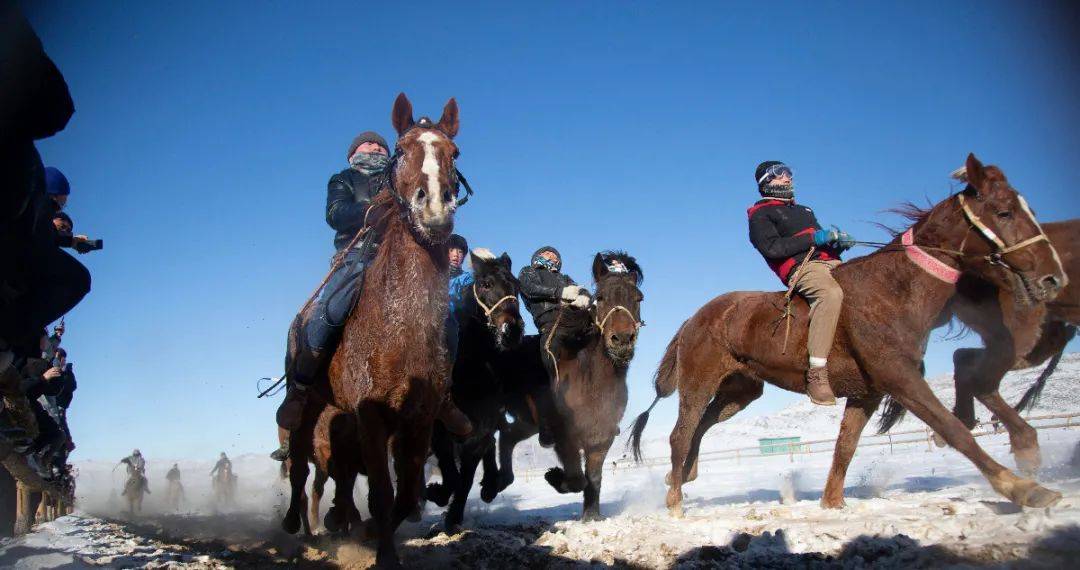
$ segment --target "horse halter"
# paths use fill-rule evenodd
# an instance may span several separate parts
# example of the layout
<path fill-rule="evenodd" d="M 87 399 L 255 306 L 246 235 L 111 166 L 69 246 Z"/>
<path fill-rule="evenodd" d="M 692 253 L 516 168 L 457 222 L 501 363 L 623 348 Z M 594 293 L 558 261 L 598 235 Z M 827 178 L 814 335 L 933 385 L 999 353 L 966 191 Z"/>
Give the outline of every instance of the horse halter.
<path fill-rule="evenodd" d="M 598 328 L 601 336 L 603 336 L 605 327 L 609 318 L 617 311 L 622 311 L 626 313 L 634 323 L 635 331 L 646 325 L 644 321 L 639 321 L 631 311 L 622 305 L 616 305 L 609 310 L 605 315 L 603 319 L 597 320 L 594 317 L 594 322 Z"/>
<path fill-rule="evenodd" d="M 517 297 L 512 295 L 507 295 L 501 298 L 491 306 L 489 307 L 480 299 L 475 282 L 472 285 L 472 290 L 474 298 L 479 307 L 483 310 L 485 317 L 489 320 L 490 325 L 490 316 L 500 305 L 507 301 L 516 300 Z"/>
<path fill-rule="evenodd" d="M 1055 260 L 1057 260 L 1057 254 L 1050 243 L 1041 226 L 1036 219 L 1022 196 L 1017 194 L 1018 199 L 1024 212 L 1028 215 L 1038 230 L 1039 234 L 1009 246 L 992 230 L 984 224 L 978 216 L 971 210 L 966 201 L 965 197 L 962 193 L 957 195 L 958 201 L 966 220 L 994 245 L 996 251 L 984 257 L 992 265 L 1001 266 L 1015 273 L 1020 272 L 1005 260 L 1004 256 L 1010 253 L 1046 240 L 1054 252 Z"/>

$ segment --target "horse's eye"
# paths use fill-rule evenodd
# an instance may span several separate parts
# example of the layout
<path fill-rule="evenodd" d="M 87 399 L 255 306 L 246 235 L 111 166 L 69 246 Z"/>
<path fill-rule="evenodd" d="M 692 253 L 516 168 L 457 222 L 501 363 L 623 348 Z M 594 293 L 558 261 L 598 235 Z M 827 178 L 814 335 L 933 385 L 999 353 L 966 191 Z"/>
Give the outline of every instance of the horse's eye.
<path fill-rule="evenodd" d="M 1008 219 L 1012 217 L 1012 213 L 1009 211 L 1001 211 L 997 213 L 997 216 L 1002 219 Z"/>

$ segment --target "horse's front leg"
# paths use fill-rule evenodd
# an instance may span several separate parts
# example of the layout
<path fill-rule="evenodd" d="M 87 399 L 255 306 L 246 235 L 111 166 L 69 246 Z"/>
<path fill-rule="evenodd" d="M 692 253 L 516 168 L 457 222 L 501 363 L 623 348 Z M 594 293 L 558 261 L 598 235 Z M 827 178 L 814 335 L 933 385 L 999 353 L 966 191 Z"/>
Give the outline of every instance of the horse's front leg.
<path fill-rule="evenodd" d="M 582 462 L 580 448 L 576 440 L 569 432 L 569 428 L 560 422 L 555 427 L 554 433 L 555 437 L 555 451 L 562 468 L 556 467 L 549 469 L 545 474 L 545 479 L 558 493 L 579 493 L 586 487 L 586 480 L 582 467 Z"/>
<path fill-rule="evenodd" d="M 584 491 L 582 521 L 594 521 L 602 519 L 599 502 L 602 480 L 602 473 L 603 465 L 613 440 L 605 441 L 602 445 L 593 448 L 587 449 L 585 453 L 585 470 L 587 482 Z"/>
<path fill-rule="evenodd" d="M 873 396 L 865 399 L 848 398 L 834 452 L 834 456 L 821 502 L 822 508 L 840 508 L 845 506 L 843 494 L 843 486 L 847 470 L 855 452 L 864 427 L 880 403 L 882 396 Z"/>

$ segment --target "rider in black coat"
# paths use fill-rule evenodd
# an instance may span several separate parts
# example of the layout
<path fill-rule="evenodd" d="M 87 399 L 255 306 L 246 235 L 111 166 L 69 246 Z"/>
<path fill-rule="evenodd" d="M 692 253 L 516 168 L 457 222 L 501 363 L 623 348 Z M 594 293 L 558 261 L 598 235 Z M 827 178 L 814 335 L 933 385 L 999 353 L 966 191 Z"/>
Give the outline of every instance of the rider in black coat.
<path fill-rule="evenodd" d="M 543 335 L 555 320 L 561 302 L 565 302 L 579 308 L 586 307 L 591 299 L 587 290 L 579 286 L 568 276 L 561 272 L 561 256 L 553 246 L 540 247 L 532 256 L 530 265 L 522 269 L 519 274 L 521 293 L 527 308 L 533 317 L 537 328 Z"/>

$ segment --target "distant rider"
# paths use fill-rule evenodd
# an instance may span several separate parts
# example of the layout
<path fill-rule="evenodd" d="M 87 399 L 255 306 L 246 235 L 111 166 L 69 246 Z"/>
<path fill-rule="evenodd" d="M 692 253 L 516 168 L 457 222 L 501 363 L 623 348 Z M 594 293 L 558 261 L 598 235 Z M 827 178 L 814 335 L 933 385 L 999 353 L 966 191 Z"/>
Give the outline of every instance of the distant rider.
<path fill-rule="evenodd" d="M 220 471 L 224 472 L 231 476 L 232 472 L 232 465 L 225 452 L 221 452 L 220 457 L 211 471 L 209 476 L 213 477 Z"/>
<path fill-rule="evenodd" d="M 543 339 L 547 337 L 550 328 L 554 322 L 561 304 L 565 304 L 578 309 L 586 309 L 592 300 L 588 290 L 579 286 L 568 276 L 561 272 L 562 263 L 560 254 L 553 246 L 540 247 L 532 256 L 530 265 L 522 269 L 519 274 L 521 296 L 524 300 L 526 307 L 533 316 L 535 324 Z"/>
<path fill-rule="evenodd" d="M 131 455 L 122 459 L 119 464 L 126 464 L 127 474 L 131 476 L 137 473 L 145 476 L 145 461 L 139 449 L 134 449 Z"/>
<path fill-rule="evenodd" d="M 748 209 L 750 240 L 782 282 L 806 299 L 810 305 L 808 342 L 809 364 L 807 375 L 807 393 L 813 403 L 820 405 L 835 405 L 835 398 L 828 379 L 827 359 L 832 347 L 843 300 L 843 291 L 832 275 L 832 271 L 841 263 L 840 254 L 855 244 L 850 235 L 837 229 L 822 229 L 811 208 L 795 203 L 792 170 L 780 161 L 766 161 L 757 166 L 755 177 L 762 198 Z M 802 266 L 812 247 L 814 252 L 807 262 Z"/>

